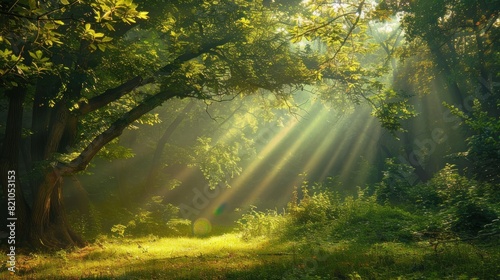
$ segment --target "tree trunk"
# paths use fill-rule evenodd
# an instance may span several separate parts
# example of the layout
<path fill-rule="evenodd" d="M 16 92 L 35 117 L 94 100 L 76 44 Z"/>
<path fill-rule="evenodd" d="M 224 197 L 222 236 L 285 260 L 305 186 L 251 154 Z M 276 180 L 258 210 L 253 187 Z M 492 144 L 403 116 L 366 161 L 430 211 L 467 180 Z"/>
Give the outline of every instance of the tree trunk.
<path fill-rule="evenodd" d="M 35 199 L 33 207 L 33 211 L 30 235 L 30 242 L 36 247 L 41 249 L 46 248 L 58 248 L 83 247 L 85 244 L 84 240 L 70 228 L 66 218 L 62 200 L 62 178 L 56 169 L 47 173 Z"/>
<path fill-rule="evenodd" d="M 66 248 L 74 246 L 80 247 L 85 245 L 84 240 L 70 228 L 65 216 L 62 198 L 62 179 L 64 175 L 73 174 L 84 169 L 95 155 L 100 150 L 109 142 L 119 136 L 126 127 L 146 113 L 158 106 L 163 102 L 175 96 L 176 95 L 168 92 L 162 92 L 148 98 L 141 104 L 122 116 L 105 131 L 94 139 L 81 153 L 78 157 L 68 163 L 59 162 L 53 169 L 46 172 L 43 181 L 39 187 L 34 202 L 30 236 L 30 240 L 33 245 L 39 248 Z"/>
<path fill-rule="evenodd" d="M 447 57 L 441 49 L 441 46 L 439 45 L 431 39 L 428 42 L 430 50 L 439 69 L 443 75 L 439 77 L 447 87 L 453 101 L 454 105 L 459 106 L 464 106 L 464 96 L 458 84 L 457 80 L 453 78 L 452 67 L 454 67 L 447 62 L 452 60 L 452 57 Z"/>
<path fill-rule="evenodd" d="M 184 119 L 189 111 L 194 107 L 195 103 L 194 101 L 190 101 L 181 112 L 167 128 L 158 142 L 154 153 L 149 174 L 144 188 L 145 194 L 149 194 L 152 190 L 157 178 L 161 168 L 160 164 L 164 148 L 167 142 L 173 134 L 176 129 Z"/>
<path fill-rule="evenodd" d="M 14 172 L 15 200 L 15 211 L 6 216 L 12 218 L 17 218 L 16 225 L 16 242 L 22 242 L 26 240 L 29 223 L 29 208 L 26 202 L 20 179 L 19 164 L 19 158 L 21 139 L 23 108 L 23 102 L 26 95 L 26 88 L 22 87 L 17 87 L 6 93 L 9 99 L 9 104 L 6 127 L 5 134 L 5 138 L 0 156 L 0 174 L 3 193 L 7 198 L 9 182 L 7 177 Z M 8 209 L 2 209 L 3 212 Z"/>
<path fill-rule="evenodd" d="M 33 163 L 46 159 L 44 157 L 44 152 L 47 140 L 51 111 L 54 111 L 49 105 L 50 100 L 55 97 L 61 85 L 61 81 L 57 76 L 49 75 L 38 79 L 35 92 L 32 110 L 32 123 L 31 130 L 32 128 L 31 143 L 31 159 Z"/>

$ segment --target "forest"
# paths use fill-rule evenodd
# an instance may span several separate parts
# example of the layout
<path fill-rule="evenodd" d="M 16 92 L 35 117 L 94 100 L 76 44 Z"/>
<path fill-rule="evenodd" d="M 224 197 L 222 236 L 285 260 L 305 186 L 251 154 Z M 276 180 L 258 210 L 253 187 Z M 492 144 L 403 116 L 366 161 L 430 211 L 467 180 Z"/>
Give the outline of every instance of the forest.
<path fill-rule="evenodd" d="M 500 279 L 500 0 L 83 0 L 4 0 L 0 1 L 0 225 L 0 279 L 459 279 Z"/>

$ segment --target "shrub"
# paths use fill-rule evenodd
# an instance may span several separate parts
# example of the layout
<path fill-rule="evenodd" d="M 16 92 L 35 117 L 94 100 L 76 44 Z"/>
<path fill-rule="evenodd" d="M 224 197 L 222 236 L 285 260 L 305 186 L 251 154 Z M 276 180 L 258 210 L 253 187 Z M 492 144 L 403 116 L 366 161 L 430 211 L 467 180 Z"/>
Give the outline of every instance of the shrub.
<path fill-rule="evenodd" d="M 145 236 L 151 233 L 154 233 L 159 236 L 168 236 L 175 235 L 179 233 L 185 234 L 186 223 L 190 225 L 190 221 L 178 219 L 179 208 L 171 204 L 164 204 L 163 199 L 159 196 L 154 196 L 145 206 L 144 208 L 139 208 L 133 218 L 128 222 L 127 227 L 129 233 L 135 236 Z"/>
<path fill-rule="evenodd" d="M 120 224 L 115 224 L 111 229 L 111 231 L 115 237 L 119 237 L 123 238 L 125 233 L 125 231 L 127 228 L 127 226 Z"/>
<path fill-rule="evenodd" d="M 383 173 L 382 181 L 376 186 L 377 200 L 380 203 L 389 203 L 395 205 L 407 204 L 412 201 L 410 194 L 413 184 L 409 181 L 410 175 L 413 171 L 413 167 L 408 165 L 395 163 L 394 159 L 390 158 L 386 160 L 386 169 Z"/>
<path fill-rule="evenodd" d="M 410 242 L 413 238 L 413 233 L 423 227 L 422 219 L 402 209 L 385 205 L 377 204 L 375 196 L 364 197 L 362 191 L 358 198 L 348 197 L 345 199 L 340 207 L 340 215 L 338 220 L 333 225 L 333 229 L 332 234 L 335 239 L 349 239 L 358 242 L 374 243 L 381 242 Z"/>
<path fill-rule="evenodd" d="M 187 236 L 191 235 L 191 227 L 192 223 L 190 220 L 184 219 L 179 219 L 175 218 L 177 219 L 172 219 L 167 222 L 167 226 L 170 231 L 173 235 L 180 236 Z"/>
<path fill-rule="evenodd" d="M 476 236 L 486 225 L 490 224 L 499 217 L 495 207 L 495 197 L 491 196 L 491 186 L 485 183 L 481 183 L 467 178 L 459 174 L 454 165 L 447 164 L 444 168 L 435 175 L 431 181 L 431 183 L 436 189 L 443 202 L 442 202 L 439 215 L 442 217 L 443 229 L 451 231 L 463 237 L 469 237 Z"/>
<path fill-rule="evenodd" d="M 314 223 L 324 223 L 334 219 L 336 210 L 335 207 L 334 202 L 337 196 L 333 192 L 325 190 L 321 190 L 310 195 L 307 184 L 301 187 L 302 195 L 302 199 L 299 200 L 298 191 L 296 187 L 293 193 L 292 200 L 288 205 L 288 211 L 294 224 L 298 225 L 302 225 Z"/>
<path fill-rule="evenodd" d="M 71 211 L 68 215 L 68 221 L 71 226 L 74 230 L 80 234 L 85 238 L 89 240 L 95 239 L 101 231 L 102 227 L 102 218 L 101 214 L 94 205 L 90 204 L 87 213 L 83 213 L 78 210 Z"/>
<path fill-rule="evenodd" d="M 269 237 L 276 237 L 280 235 L 285 227 L 287 223 L 287 218 L 285 213 L 281 214 L 274 210 L 267 210 L 266 212 L 258 211 L 256 210 L 256 206 L 252 206 L 248 213 L 243 214 L 241 218 L 237 221 L 238 227 L 239 232 L 241 233 L 241 237 L 245 240 L 249 240 L 253 238 L 264 236 Z"/>

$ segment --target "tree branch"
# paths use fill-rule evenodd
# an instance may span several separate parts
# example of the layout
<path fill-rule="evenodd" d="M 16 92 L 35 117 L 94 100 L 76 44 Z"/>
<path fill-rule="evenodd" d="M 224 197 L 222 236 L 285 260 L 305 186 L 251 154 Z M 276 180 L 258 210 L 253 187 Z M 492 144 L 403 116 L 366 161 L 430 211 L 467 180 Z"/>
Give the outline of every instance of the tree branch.
<path fill-rule="evenodd" d="M 185 97 L 179 93 L 164 91 L 146 98 L 140 105 L 135 107 L 123 115 L 117 120 L 105 131 L 93 139 L 89 145 L 81 152 L 79 156 L 68 163 L 58 162 L 56 168 L 60 176 L 84 170 L 95 155 L 108 143 L 112 140 L 121 135 L 124 129 L 142 116 L 160 105 L 167 100 L 177 96 Z M 98 107 L 97 104 L 102 107 L 119 98 L 141 84 L 142 78 L 138 76 L 117 87 L 104 93 L 94 99 L 95 104 L 89 104 L 90 109 Z M 176 58 L 173 62 L 161 68 L 159 72 L 165 74 L 170 74 L 178 68 L 180 64 L 197 57 L 202 54 L 207 52 L 230 41 L 230 36 L 224 38 L 208 44 L 201 46 L 198 51 L 185 53 Z"/>
<path fill-rule="evenodd" d="M 78 104 L 78 112 L 80 115 L 84 115 L 92 111 L 99 109 L 120 98 L 124 95 L 130 92 L 137 87 L 143 84 L 143 80 L 141 76 L 137 76 L 133 78 L 122 84 L 117 87 L 107 90 L 103 93 L 99 95 L 94 97 L 87 101 L 80 101 Z"/>
<path fill-rule="evenodd" d="M 121 135 L 124 129 L 142 116 L 160 105 L 167 100 L 180 95 L 177 93 L 164 91 L 147 98 L 139 105 L 135 107 L 123 115 L 117 120 L 105 131 L 93 139 L 89 145 L 81 152 L 79 156 L 68 163 L 63 163 L 61 162 L 57 163 L 56 167 L 59 176 L 65 175 L 84 170 L 95 155 L 108 143 L 112 140 Z"/>
<path fill-rule="evenodd" d="M 82 101 L 78 103 L 79 107 L 78 112 L 83 115 L 103 107 L 129 93 L 139 86 L 154 82 L 154 78 L 144 79 L 140 76 L 137 76 L 114 88 L 106 90 L 105 92 L 87 101 Z M 179 56 L 171 63 L 161 68 L 157 73 L 158 74 L 169 75 L 179 68 L 181 64 L 199 56 L 204 53 L 207 53 L 216 47 L 221 46 L 230 41 L 230 37 L 226 36 L 225 38 L 201 46 L 198 51 L 185 53 Z"/>
<path fill-rule="evenodd" d="M 357 16 L 355 21 L 350 28 L 347 34 L 339 47 L 331 59 L 329 59 L 323 63 L 322 64 L 321 66 L 330 61 L 334 60 L 338 54 L 344 46 L 346 42 L 349 38 L 357 25 L 360 19 L 362 11 L 362 7 L 363 7 L 365 1 L 362 1 L 359 5 L 357 9 Z"/>
<path fill-rule="evenodd" d="M 199 56 L 202 54 L 206 53 L 215 48 L 223 45 L 227 43 L 232 39 L 228 34 L 227 36 L 223 38 L 207 44 L 201 46 L 197 51 L 185 53 L 179 56 L 171 63 L 161 68 L 159 72 L 163 74 L 170 74 L 179 67 L 179 65 L 183 63 Z"/>

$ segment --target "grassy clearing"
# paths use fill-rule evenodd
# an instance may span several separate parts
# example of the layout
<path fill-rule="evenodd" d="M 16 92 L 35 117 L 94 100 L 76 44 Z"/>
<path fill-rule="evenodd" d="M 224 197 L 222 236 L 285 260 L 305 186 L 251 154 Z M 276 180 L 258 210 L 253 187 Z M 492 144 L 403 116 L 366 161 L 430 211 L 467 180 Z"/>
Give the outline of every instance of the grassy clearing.
<path fill-rule="evenodd" d="M 481 248 L 465 243 L 441 245 L 436 251 L 427 243 L 414 243 L 408 244 L 387 242 L 374 244 L 365 244 L 344 242 L 315 244 L 305 242 L 273 242 L 265 238 L 256 238 L 244 242 L 236 233 L 206 238 L 168 238 L 112 239 L 104 238 L 85 248 L 68 251 L 60 251 L 49 254 L 22 254 L 18 256 L 18 272 L 13 276 L 7 275 L 4 268 L 0 275 L 0 279 L 494 279 L 500 275 L 500 252 L 494 248 Z"/>
<path fill-rule="evenodd" d="M 149 279 L 153 278 L 160 279 L 215 279 L 232 271 L 234 272 L 273 262 L 280 262 L 282 258 L 275 254 L 287 249 L 285 245 L 273 246 L 265 239 L 244 242 L 235 234 L 225 234 L 225 235 L 207 238 L 165 238 L 159 239 L 154 237 L 135 239 L 102 239 L 87 247 L 70 251 L 60 251 L 49 254 L 32 254 L 18 256 L 18 273 L 11 279 L 71 279 L 90 278 Z M 4 270 L 1 275 L 2 279 L 8 276 Z"/>

